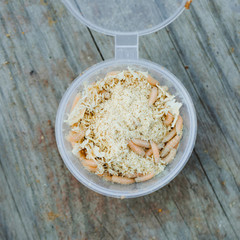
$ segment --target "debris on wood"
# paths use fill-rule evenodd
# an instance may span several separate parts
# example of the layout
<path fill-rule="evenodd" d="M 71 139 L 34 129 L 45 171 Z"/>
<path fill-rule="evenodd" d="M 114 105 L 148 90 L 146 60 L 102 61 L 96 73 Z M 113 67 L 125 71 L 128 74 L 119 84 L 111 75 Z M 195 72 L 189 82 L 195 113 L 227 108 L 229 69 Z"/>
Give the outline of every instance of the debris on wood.
<path fill-rule="evenodd" d="M 192 2 L 192 0 L 189 0 L 185 5 L 186 10 L 187 9 L 190 9 L 190 5 Z"/>

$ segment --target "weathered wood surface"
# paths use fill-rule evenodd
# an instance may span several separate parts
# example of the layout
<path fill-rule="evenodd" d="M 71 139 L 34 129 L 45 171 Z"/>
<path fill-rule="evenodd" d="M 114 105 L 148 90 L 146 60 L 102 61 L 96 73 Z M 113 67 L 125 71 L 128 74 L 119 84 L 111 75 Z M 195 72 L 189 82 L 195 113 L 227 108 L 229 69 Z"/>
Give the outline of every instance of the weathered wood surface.
<path fill-rule="evenodd" d="M 191 95 L 195 104 L 198 118 L 198 135 L 195 148 L 189 162 L 181 173 L 167 186 L 151 195 L 135 199 L 112 199 L 97 194 L 80 184 L 65 167 L 56 147 L 54 132 L 55 117 L 59 101 L 70 83 L 79 73 L 96 63 L 113 56 L 114 43 L 112 38 L 91 31 L 77 21 L 60 2 L 49 0 L 34 1 L 30 0 L 20 0 L 12 1 L 2 0 L 0 4 L 0 109 L 0 239 L 224 239 L 240 239 L 240 206 L 239 201 L 240 171 L 240 73 L 240 0 L 229 1 L 223 0 L 209 0 L 194 1 L 189 10 L 185 12 L 167 28 L 156 33 L 140 38 L 140 56 L 164 66 L 181 79 Z"/>

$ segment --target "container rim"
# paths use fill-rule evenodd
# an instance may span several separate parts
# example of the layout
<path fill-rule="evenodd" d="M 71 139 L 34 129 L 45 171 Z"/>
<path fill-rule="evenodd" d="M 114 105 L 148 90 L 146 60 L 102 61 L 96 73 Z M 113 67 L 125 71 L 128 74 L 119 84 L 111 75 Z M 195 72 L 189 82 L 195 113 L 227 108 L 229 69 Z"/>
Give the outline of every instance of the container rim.
<path fill-rule="evenodd" d="M 191 98 L 188 92 L 184 86 L 170 71 L 163 67 L 157 64 L 150 61 L 141 59 L 135 60 L 118 60 L 110 59 L 92 66 L 80 76 L 77 77 L 68 88 L 62 98 L 59 105 L 56 117 L 55 128 L 55 133 L 58 149 L 63 160 L 68 169 L 77 180 L 90 189 L 100 194 L 111 197 L 120 198 L 122 197 L 127 198 L 134 198 L 143 196 L 151 193 L 163 187 L 176 177 L 186 164 L 190 157 L 194 147 L 196 139 L 197 129 L 197 121 L 195 108 Z M 106 66 L 110 66 L 112 62 L 113 63 L 135 64 L 144 66 L 147 64 L 151 64 L 152 69 L 159 72 L 159 70 L 165 74 L 169 79 L 174 79 L 177 86 L 181 91 L 188 103 L 187 108 L 190 113 L 190 126 L 192 126 L 187 146 L 180 160 L 173 169 L 169 177 L 169 174 L 163 177 L 160 182 L 155 183 L 154 185 L 147 189 L 140 190 L 136 193 L 132 193 L 131 191 L 124 191 L 120 193 L 116 190 L 109 189 L 102 187 L 83 176 L 78 174 L 78 171 L 72 162 L 68 160 L 66 149 L 64 147 L 64 143 L 63 141 L 64 137 L 61 128 L 65 114 L 64 110 L 69 99 L 75 88 L 78 88 L 79 82 L 86 78 L 94 72 Z"/>
<path fill-rule="evenodd" d="M 187 0 L 183 0 L 182 2 L 173 14 L 162 22 L 150 28 L 138 31 L 126 32 L 110 30 L 106 28 L 103 28 L 95 24 L 88 20 L 80 14 L 78 10 L 74 8 L 68 0 L 62 0 L 62 1 L 65 6 L 75 18 L 79 20 L 82 23 L 91 29 L 104 34 L 107 35 L 113 36 L 122 35 L 136 35 L 140 36 L 149 34 L 157 31 L 165 27 L 175 20 L 180 14 L 184 11 Z"/>

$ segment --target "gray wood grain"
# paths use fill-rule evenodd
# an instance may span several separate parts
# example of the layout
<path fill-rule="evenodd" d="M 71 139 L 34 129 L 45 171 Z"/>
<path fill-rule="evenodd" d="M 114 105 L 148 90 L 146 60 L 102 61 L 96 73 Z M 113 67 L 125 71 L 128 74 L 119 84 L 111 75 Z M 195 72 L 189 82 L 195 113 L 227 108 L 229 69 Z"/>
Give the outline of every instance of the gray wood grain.
<path fill-rule="evenodd" d="M 192 97 L 196 107 L 198 119 L 198 134 L 196 146 L 189 162 L 177 178 L 164 188 L 148 196 L 135 199 L 114 199 L 101 196 L 84 187 L 67 170 L 57 150 L 54 133 L 55 117 L 59 101 L 70 83 L 79 73 L 96 63 L 114 56 L 114 42 L 112 38 L 89 30 L 72 17 L 61 3 L 50 0 L 32 1 L 0 1 L 0 78 L 1 82 L 0 95 L 0 176 L 1 184 L 0 207 L 0 239 L 239 239 L 240 226 L 239 189 L 240 143 L 239 136 L 240 100 L 239 63 L 240 25 L 240 0 L 228 2 L 224 0 L 212 1 L 194 1 L 190 10 L 186 11 L 168 27 L 156 33 L 140 38 L 140 56 L 164 66 L 176 75 L 185 85 Z"/>

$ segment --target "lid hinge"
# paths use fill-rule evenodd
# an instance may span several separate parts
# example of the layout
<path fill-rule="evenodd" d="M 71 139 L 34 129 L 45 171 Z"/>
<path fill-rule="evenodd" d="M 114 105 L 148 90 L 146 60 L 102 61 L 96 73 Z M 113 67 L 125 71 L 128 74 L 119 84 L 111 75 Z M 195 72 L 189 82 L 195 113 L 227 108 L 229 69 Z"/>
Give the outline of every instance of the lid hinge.
<path fill-rule="evenodd" d="M 134 35 L 116 35 L 115 38 L 115 59 L 138 59 L 138 35 L 136 34 Z"/>

